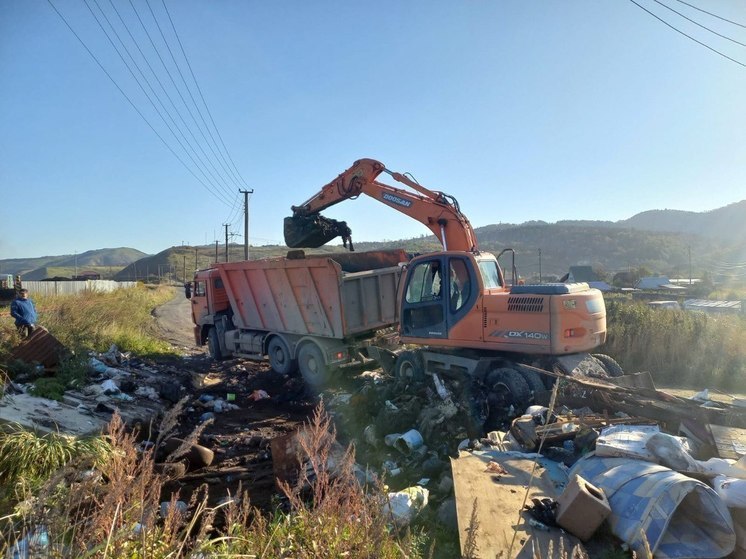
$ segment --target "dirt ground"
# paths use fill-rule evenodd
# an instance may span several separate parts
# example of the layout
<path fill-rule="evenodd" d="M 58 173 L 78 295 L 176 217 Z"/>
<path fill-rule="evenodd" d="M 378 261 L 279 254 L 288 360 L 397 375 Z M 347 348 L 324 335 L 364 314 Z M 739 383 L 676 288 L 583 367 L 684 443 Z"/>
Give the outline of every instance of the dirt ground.
<path fill-rule="evenodd" d="M 216 453 L 210 466 L 197 469 L 170 483 L 168 489 L 172 491 L 178 490 L 182 499 L 188 499 L 194 490 L 204 484 L 208 487 L 210 504 L 216 504 L 228 495 L 234 495 L 240 486 L 248 490 L 253 504 L 260 507 L 267 507 L 277 493 L 269 447 L 271 439 L 296 431 L 313 411 L 316 400 L 308 395 L 301 380 L 276 374 L 267 364 L 238 359 L 215 362 L 208 355 L 205 347 L 195 347 L 190 314 L 190 302 L 180 290 L 175 290 L 174 298 L 153 312 L 163 339 L 171 344 L 181 353 L 181 357 L 156 363 L 157 368 L 167 368 L 173 372 L 174 382 L 180 385 L 179 396 L 189 395 L 190 399 L 180 418 L 178 436 L 185 438 L 200 425 L 205 413 L 212 413 L 214 419 L 202 432 L 198 443 Z M 229 407 L 236 407 L 215 414 L 212 404 L 220 399 Z M 250 395 L 261 389 L 270 396 L 266 399 L 254 400 Z"/>

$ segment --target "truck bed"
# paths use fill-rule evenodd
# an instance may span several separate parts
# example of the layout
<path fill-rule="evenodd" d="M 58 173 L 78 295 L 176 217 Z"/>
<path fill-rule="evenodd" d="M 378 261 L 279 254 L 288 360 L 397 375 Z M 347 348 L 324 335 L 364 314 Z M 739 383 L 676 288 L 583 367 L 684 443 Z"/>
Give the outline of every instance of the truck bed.
<path fill-rule="evenodd" d="M 272 259 L 219 264 L 217 266 L 232 308 L 234 325 L 242 329 L 275 331 L 299 335 L 311 335 L 339 339 L 360 336 L 398 324 L 396 293 L 401 270 L 397 263 L 408 261 L 406 252 L 400 250 L 342 254 Z M 345 269 L 362 270 L 353 272 L 343 272 L 343 264 Z"/>

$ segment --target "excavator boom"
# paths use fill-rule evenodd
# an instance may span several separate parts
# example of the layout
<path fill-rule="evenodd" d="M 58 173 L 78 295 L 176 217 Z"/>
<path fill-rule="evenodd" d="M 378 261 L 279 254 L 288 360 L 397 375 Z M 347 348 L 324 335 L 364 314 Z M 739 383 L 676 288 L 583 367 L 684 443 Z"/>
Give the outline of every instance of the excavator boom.
<path fill-rule="evenodd" d="M 372 159 L 362 159 L 357 161 L 348 169 L 299 206 L 292 206 L 293 216 L 285 219 L 285 242 L 290 248 L 319 247 L 337 236 L 341 236 L 345 245 L 349 242 L 352 251 L 351 232 L 346 223 L 326 218 L 320 212 L 340 202 L 365 194 L 422 223 L 432 231 L 440 241 L 444 250 L 477 251 L 476 236 L 467 218 L 462 214 L 455 198 L 442 192 L 429 190 L 403 174 L 390 171 L 380 162 Z M 408 189 L 394 187 L 376 180 L 381 173 L 387 173 L 396 181 L 408 187 Z"/>

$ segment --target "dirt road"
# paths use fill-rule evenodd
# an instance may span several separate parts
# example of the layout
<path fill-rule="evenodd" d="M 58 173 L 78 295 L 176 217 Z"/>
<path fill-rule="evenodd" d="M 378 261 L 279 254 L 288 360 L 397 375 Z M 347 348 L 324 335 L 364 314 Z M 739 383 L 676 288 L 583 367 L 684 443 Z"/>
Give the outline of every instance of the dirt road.
<path fill-rule="evenodd" d="M 178 288 L 173 288 L 173 295 L 172 299 L 162 306 L 157 308 L 153 311 L 153 315 L 156 319 L 158 327 L 162 334 L 162 339 L 179 348 L 189 349 L 191 353 L 202 349 L 195 347 L 191 316 L 191 301 L 185 297 L 183 291 Z"/>

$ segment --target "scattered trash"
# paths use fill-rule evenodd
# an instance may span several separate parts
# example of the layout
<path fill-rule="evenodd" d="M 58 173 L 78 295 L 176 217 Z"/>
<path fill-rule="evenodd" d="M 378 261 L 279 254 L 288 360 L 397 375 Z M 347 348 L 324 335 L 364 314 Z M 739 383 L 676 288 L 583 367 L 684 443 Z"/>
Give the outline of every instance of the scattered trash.
<path fill-rule="evenodd" d="M 176 514 L 183 516 L 187 513 L 188 508 L 186 503 L 183 501 L 177 501 L 173 503 L 169 501 L 165 501 L 160 503 L 159 513 L 162 518 L 166 518 L 172 509 L 172 505 Z"/>
<path fill-rule="evenodd" d="M 103 393 L 107 395 L 118 394 L 120 390 L 116 383 L 112 379 L 108 379 L 101 384 L 101 388 L 103 389 Z"/>
<path fill-rule="evenodd" d="M 412 486 L 397 492 L 388 493 L 388 502 L 384 508 L 390 514 L 395 525 L 402 527 L 408 525 L 428 503 L 429 495 L 429 491 L 425 488 L 421 486 Z"/>
<path fill-rule="evenodd" d="M 563 528 L 583 541 L 588 541 L 611 513 L 610 505 L 603 491 L 589 483 L 583 478 L 577 474 L 572 476 L 563 493 L 558 497 L 556 505 L 556 523 Z"/>
<path fill-rule="evenodd" d="M 423 446 L 424 443 L 422 435 L 416 429 L 411 429 L 394 440 L 393 446 L 398 450 L 404 454 L 409 454 Z"/>
<path fill-rule="evenodd" d="M 234 393 L 227 393 L 226 396 L 226 401 L 231 402 L 235 401 L 236 397 L 236 394 Z"/>
<path fill-rule="evenodd" d="M 533 518 L 530 518 L 528 522 L 530 526 L 531 526 L 539 530 L 546 531 L 548 532 L 550 529 L 548 526 L 541 522 Z"/>
<path fill-rule="evenodd" d="M 716 492 L 729 508 L 746 509 L 746 479 L 729 478 L 723 475 L 718 475 L 712 480 L 712 484 Z"/>
<path fill-rule="evenodd" d="M 259 390 L 255 390 L 249 395 L 249 399 L 253 401 L 257 401 L 265 399 L 270 399 L 270 395 L 265 391 L 260 389 Z"/>
<path fill-rule="evenodd" d="M 504 475 L 509 474 L 502 465 L 495 461 L 490 461 L 487 465 L 485 472 L 494 473 Z"/>
<path fill-rule="evenodd" d="M 557 526 L 556 516 L 557 502 L 550 498 L 531 498 L 532 505 L 525 505 L 524 507 L 534 519 L 538 521 L 544 525 L 553 527 Z"/>

